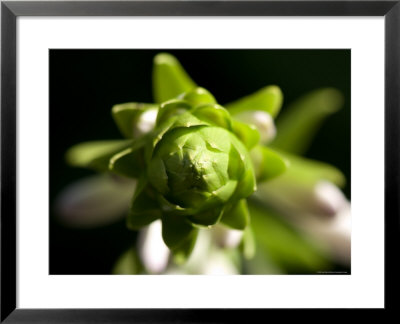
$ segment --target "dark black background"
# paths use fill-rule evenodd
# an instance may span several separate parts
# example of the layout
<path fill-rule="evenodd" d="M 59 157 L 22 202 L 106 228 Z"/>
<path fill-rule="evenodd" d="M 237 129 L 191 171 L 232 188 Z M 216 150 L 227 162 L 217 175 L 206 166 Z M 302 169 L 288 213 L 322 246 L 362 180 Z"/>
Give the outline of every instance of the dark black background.
<path fill-rule="evenodd" d="M 82 141 L 106 139 L 117 139 L 121 137 L 111 117 L 111 108 L 114 104 L 126 102 L 152 102 L 151 70 L 153 57 L 161 50 L 50 50 L 50 247 L 50 274 L 107 274 L 118 256 L 134 242 L 136 235 L 125 228 L 125 222 L 90 230 L 80 230 L 67 228 L 58 223 L 52 211 L 52 204 L 56 196 L 71 182 L 94 172 L 68 167 L 64 159 L 65 151 L 71 146 Z M 325 122 L 307 153 L 308 157 L 333 164 L 343 171 L 347 178 L 346 195 L 350 197 L 350 73 L 351 59 L 350 50 L 167 50 L 176 56 L 197 84 L 211 91 L 219 103 L 223 104 L 251 93 L 269 84 L 279 85 L 284 95 L 284 110 L 286 105 L 306 92 L 322 87 L 334 87 L 342 91 L 345 97 L 345 107 Z"/>

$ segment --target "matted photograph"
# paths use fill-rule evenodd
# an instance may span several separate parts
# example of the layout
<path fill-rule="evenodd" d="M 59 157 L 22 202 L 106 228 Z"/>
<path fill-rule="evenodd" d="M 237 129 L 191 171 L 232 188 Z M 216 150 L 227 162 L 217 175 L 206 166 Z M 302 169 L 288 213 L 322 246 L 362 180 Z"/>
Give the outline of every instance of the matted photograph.
<path fill-rule="evenodd" d="M 49 49 L 50 178 L 49 275 L 117 274 L 132 275 L 308 275 L 351 274 L 351 49 L 345 49 L 127 49 Z"/>

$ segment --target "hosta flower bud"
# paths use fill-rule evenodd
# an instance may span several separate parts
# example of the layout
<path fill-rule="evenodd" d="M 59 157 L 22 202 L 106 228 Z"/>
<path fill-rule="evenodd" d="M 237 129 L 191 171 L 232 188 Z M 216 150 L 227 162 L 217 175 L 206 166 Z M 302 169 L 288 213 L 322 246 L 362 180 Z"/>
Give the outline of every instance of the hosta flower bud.
<path fill-rule="evenodd" d="M 255 190 L 255 177 L 249 155 L 246 148 L 231 130 L 230 116 L 225 109 L 217 105 L 202 105 L 193 107 L 185 101 L 172 101 L 161 107 L 158 120 L 159 128 L 155 134 L 155 140 L 148 150 L 148 159 L 147 178 L 157 197 L 158 203 L 163 212 L 186 216 L 193 224 L 206 225 L 214 225 L 219 219 L 228 206 L 248 196 Z"/>
<path fill-rule="evenodd" d="M 242 123 L 232 120 L 228 111 L 216 103 L 214 97 L 205 89 L 197 88 L 192 91 L 182 94 L 178 98 L 162 103 L 159 108 L 154 129 L 139 141 L 143 143 L 143 171 L 133 201 L 127 225 L 132 228 L 139 228 L 148 224 L 156 219 L 162 219 L 162 232 L 165 243 L 174 253 L 176 260 L 182 260 L 192 249 L 197 236 L 198 227 L 208 227 L 221 222 L 232 228 L 243 229 L 248 225 L 249 216 L 245 199 L 256 190 L 256 178 L 249 151 L 257 142 L 259 138 L 257 130 Z M 118 167 L 119 155 L 114 163 Z"/>

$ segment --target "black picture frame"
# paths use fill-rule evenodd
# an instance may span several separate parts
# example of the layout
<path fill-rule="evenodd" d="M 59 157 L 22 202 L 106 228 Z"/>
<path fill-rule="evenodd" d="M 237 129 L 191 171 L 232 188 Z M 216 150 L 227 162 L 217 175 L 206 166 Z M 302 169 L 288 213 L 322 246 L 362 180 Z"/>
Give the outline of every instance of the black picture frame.
<path fill-rule="evenodd" d="M 399 254 L 399 179 L 400 77 L 400 1 L 262 1 L 85 1 L 1 1 L 1 8 L 1 318 L 1 322 L 10 323 L 90 323 L 172 322 L 176 323 L 209 322 L 233 322 L 242 316 L 253 318 L 263 318 L 267 309 L 216 309 L 212 310 L 178 309 L 24 309 L 16 308 L 17 295 L 16 290 L 16 166 L 16 58 L 17 26 L 16 21 L 19 16 L 380 16 L 385 18 L 385 213 L 385 310 L 393 310 L 395 305 L 394 293 L 398 283 L 398 277 L 393 258 Z"/>

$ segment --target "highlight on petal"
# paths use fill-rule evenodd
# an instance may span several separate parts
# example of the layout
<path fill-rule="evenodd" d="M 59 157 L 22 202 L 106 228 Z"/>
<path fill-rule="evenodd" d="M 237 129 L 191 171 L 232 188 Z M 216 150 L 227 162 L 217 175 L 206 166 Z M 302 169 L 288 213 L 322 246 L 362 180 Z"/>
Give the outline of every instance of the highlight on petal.
<path fill-rule="evenodd" d="M 124 137 L 129 138 L 137 138 L 153 129 L 155 124 L 155 120 L 157 113 L 158 109 L 158 105 L 154 104 L 142 103 L 136 103 L 132 102 L 130 103 L 126 103 L 114 105 L 112 109 L 112 116 L 118 128 Z"/>
<path fill-rule="evenodd" d="M 156 220 L 148 226 L 139 232 L 138 245 L 138 253 L 143 264 L 147 271 L 152 274 L 157 274 L 163 272 L 166 268 L 168 264 L 170 253 L 169 249 L 165 244 L 162 238 L 162 225 L 161 220 Z"/>
<path fill-rule="evenodd" d="M 57 198 L 55 204 L 55 212 L 59 220 L 66 225 L 74 227 L 81 227 L 81 228 L 106 225 L 119 220 L 126 216 L 135 187 L 136 181 L 119 177 L 106 175 L 98 175 L 85 178 L 67 187 Z"/>
<path fill-rule="evenodd" d="M 245 111 L 238 113 L 235 117 L 236 119 L 241 121 L 245 123 L 254 125 L 258 129 L 260 136 L 260 144 L 266 144 L 270 142 L 275 138 L 276 134 L 276 128 L 273 119 L 269 113 L 259 110 L 248 110 L 250 111 Z"/>
<path fill-rule="evenodd" d="M 156 123 L 156 120 L 158 112 L 158 108 L 159 107 L 155 108 L 148 109 L 142 113 L 139 117 L 137 121 L 133 126 L 133 134 L 135 138 L 139 137 L 146 134 L 151 131 L 154 127 Z"/>
<path fill-rule="evenodd" d="M 199 87 L 198 87 L 193 90 L 185 93 L 184 93 L 177 98 L 182 99 L 190 103 L 191 106 L 195 107 L 201 105 L 211 104 L 215 104 L 217 103 L 213 95 L 207 90 L 203 88 Z"/>

